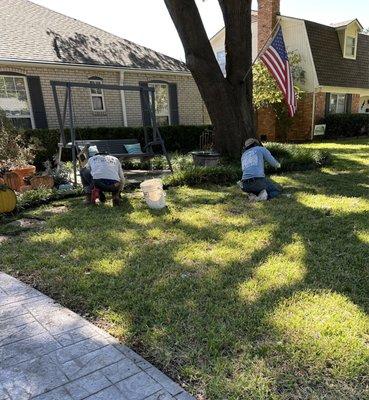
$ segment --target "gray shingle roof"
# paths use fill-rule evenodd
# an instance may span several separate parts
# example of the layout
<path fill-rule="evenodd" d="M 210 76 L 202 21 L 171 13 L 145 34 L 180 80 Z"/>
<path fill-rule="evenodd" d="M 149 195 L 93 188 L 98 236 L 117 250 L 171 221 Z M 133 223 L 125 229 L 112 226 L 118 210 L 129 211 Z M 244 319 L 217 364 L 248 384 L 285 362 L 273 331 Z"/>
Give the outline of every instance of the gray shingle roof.
<path fill-rule="evenodd" d="M 73 18 L 58 13 L 26 0 L 0 0 L 0 60 L 20 60 L 38 62 L 74 64 L 97 65 L 163 71 L 189 72 L 185 64 L 180 61 L 129 41 L 121 38 Z"/>
<path fill-rule="evenodd" d="M 342 51 L 336 29 L 334 27 L 323 25 L 309 21 L 305 21 L 307 31 L 314 61 L 318 78 L 319 84 L 325 86 L 331 86 L 355 88 L 369 89 L 369 35 L 359 34 L 358 43 L 357 56 L 356 60 L 346 59 L 342 56 Z"/>

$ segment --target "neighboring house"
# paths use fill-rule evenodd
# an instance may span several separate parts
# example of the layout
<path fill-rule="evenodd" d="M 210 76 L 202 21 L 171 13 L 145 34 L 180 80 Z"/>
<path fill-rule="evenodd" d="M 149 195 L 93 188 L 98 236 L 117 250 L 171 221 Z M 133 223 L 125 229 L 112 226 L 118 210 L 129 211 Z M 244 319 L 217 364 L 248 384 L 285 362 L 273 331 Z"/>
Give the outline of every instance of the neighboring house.
<path fill-rule="evenodd" d="M 259 11 L 252 14 L 253 51 L 254 59 L 266 43 L 278 21 L 281 23 L 288 52 L 298 52 L 302 59 L 301 66 L 305 73 L 304 83 L 298 83 L 306 93 L 303 99 L 299 101 L 297 113 L 292 127 L 288 133 L 288 140 L 307 140 L 312 138 L 315 124 L 319 123 L 326 115 L 334 113 L 347 113 L 369 112 L 369 35 L 360 34 L 363 28 L 357 19 L 329 26 L 300 19 L 279 15 L 280 5 L 280 0 L 259 0 Z M 258 134 L 272 140 L 281 139 L 274 116 L 270 110 L 260 110 L 258 114 Z M 219 56 L 224 49 L 225 30 L 223 29 L 210 40 L 218 60 L 225 60 L 225 55 Z"/>
<path fill-rule="evenodd" d="M 180 61 L 113 35 L 95 27 L 40 6 L 26 0 L 0 0 L 0 106 L 18 127 L 35 128 L 57 128 L 57 117 L 50 84 L 51 80 L 83 82 L 101 82 L 106 84 L 127 85 L 149 85 L 155 87 L 157 100 L 157 116 L 160 124 L 185 125 L 199 125 L 209 122 L 206 110 L 196 85 L 185 64 Z M 142 118 L 147 119 L 147 113 L 141 113 L 140 97 L 138 93 L 90 89 L 73 89 L 73 96 L 76 126 L 97 127 L 142 126 Z"/>

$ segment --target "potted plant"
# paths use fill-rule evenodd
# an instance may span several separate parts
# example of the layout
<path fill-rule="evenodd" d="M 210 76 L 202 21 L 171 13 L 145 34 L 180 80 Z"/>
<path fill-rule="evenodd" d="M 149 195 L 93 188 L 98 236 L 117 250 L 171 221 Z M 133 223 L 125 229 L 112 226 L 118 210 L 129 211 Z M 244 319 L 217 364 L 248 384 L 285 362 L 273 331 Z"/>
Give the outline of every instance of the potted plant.
<path fill-rule="evenodd" d="M 3 172 L 3 179 L 8 186 L 15 190 L 19 190 L 24 185 L 24 178 L 34 175 L 36 171 L 35 166 L 29 164 L 34 161 L 35 152 L 39 147 L 34 140 L 27 144 L 23 134 L 17 131 L 12 124 L 6 117 L 5 113 L 0 109 L 0 168 Z"/>
<path fill-rule="evenodd" d="M 194 151 L 191 153 L 193 158 L 194 164 L 197 166 L 203 166 L 210 167 L 219 165 L 221 158 L 220 154 L 214 150 L 214 135 L 212 131 L 208 129 L 200 136 L 200 151 Z"/>

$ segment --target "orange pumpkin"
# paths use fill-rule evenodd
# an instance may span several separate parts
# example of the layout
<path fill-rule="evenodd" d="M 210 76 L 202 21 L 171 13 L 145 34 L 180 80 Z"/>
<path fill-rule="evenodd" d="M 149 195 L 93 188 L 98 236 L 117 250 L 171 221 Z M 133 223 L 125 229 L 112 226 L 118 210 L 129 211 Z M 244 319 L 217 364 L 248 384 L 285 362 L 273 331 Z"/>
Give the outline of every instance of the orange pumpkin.
<path fill-rule="evenodd" d="M 18 191 L 23 184 L 23 180 L 19 177 L 17 173 L 13 172 L 6 172 L 4 176 L 4 181 L 7 186 L 12 189 Z"/>
<path fill-rule="evenodd" d="M 30 183 L 33 189 L 41 188 L 45 188 L 50 189 L 54 187 L 54 181 L 53 177 L 46 175 L 44 176 L 35 176 L 31 178 Z"/>
<path fill-rule="evenodd" d="M 5 186 L 0 186 L 0 213 L 12 212 L 15 208 L 16 207 L 17 199 L 15 194 L 13 190 L 10 189 Z"/>

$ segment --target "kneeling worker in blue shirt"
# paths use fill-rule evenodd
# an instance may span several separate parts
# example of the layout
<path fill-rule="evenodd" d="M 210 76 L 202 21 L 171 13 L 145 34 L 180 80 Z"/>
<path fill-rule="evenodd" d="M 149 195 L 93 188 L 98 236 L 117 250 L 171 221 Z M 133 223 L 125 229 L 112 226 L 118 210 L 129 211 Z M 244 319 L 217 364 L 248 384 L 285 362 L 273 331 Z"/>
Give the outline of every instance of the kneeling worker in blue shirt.
<path fill-rule="evenodd" d="M 278 187 L 265 177 L 264 162 L 268 162 L 273 167 L 277 169 L 282 165 L 273 157 L 269 150 L 262 146 L 261 142 L 256 139 L 247 139 L 245 145 L 241 159 L 242 169 L 243 174 L 242 177 L 242 187 L 243 191 L 251 195 L 251 199 L 261 201 L 271 199 L 280 195 L 281 191 Z"/>

